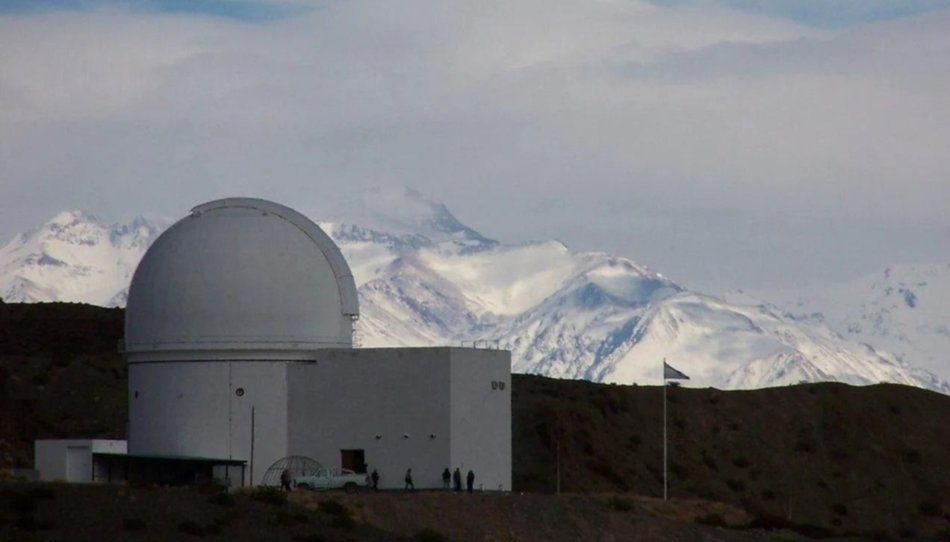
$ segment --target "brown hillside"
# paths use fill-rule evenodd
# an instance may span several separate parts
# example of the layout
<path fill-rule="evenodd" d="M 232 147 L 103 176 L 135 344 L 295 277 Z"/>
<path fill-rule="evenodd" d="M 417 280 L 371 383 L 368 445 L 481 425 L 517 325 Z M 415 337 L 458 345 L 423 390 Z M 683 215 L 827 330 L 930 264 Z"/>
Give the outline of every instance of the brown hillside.
<path fill-rule="evenodd" d="M 950 396 L 892 384 L 857 388 L 833 383 L 739 392 L 678 388 L 669 390 L 670 497 L 728 502 L 745 508 L 769 525 L 789 522 L 838 532 L 889 533 L 895 536 L 950 534 L 950 435 Z M 126 368 L 115 347 L 122 333 L 123 311 L 75 304 L 0 304 L 0 467 L 31 466 L 33 439 L 52 437 L 121 437 L 126 430 Z M 661 388 L 607 385 L 515 375 L 513 381 L 514 484 L 517 491 L 548 493 L 555 489 L 556 453 L 560 449 L 562 492 L 627 492 L 656 497 L 662 494 Z"/>
<path fill-rule="evenodd" d="M 40 438 L 69 437 L 120 437 L 124 435 L 127 416 L 126 365 L 117 351 L 117 342 L 122 336 L 124 311 L 79 304 L 52 303 L 48 304 L 0 304 L 0 467 L 33 467 L 33 440 Z"/>
<path fill-rule="evenodd" d="M 857 387 L 831 383 L 747 391 L 669 388 L 669 495 L 734 503 L 761 517 L 790 520 L 843 532 L 922 534 L 950 533 L 950 397 L 915 388 L 893 385 Z M 515 487 L 530 491 L 552 491 L 555 485 L 556 457 L 559 442 L 563 491 L 585 492 L 626 491 L 655 496 L 662 495 L 662 388 L 602 385 L 529 376 L 514 378 L 513 422 Z"/>

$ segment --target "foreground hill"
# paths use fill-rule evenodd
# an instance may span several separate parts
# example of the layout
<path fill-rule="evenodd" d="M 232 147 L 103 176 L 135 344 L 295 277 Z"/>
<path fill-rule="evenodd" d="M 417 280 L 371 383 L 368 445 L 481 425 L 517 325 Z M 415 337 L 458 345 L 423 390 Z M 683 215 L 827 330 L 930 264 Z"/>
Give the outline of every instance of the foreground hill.
<path fill-rule="evenodd" d="M 917 386 L 950 394 L 950 384 L 928 371 L 912 366 L 916 358 L 879 351 L 861 342 L 862 337 L 840 334 L 819 319 L 800 317 L 757 299 L 719 298 L 692 291 L 644 265 L 606 253 L 574 251 L 558 241 L 506 244 L 488 238 L 459 222 L 445 206 L 411 190 L 397 188 L 360 193 L 314 217 L 340 247 L 352 269 L 359 292 L 361 317 L 357 324 L 358 340 L 365 346 L 441 346 L 480 341 L 512 350 L 514 372 L 627 384 L 660 384 L 660 361 L 665 358 L 692 377 L 689 386 L 746 389 L 806 382 L 835 381 L 861 385 L 888 382 Z M 9 302 L 72 301 L 124 306 L 131 274 L 146 248 L 171 221 L 138 219 L 113 225 L 81 212 L 63 212 L 35 230 L 19 235 L 0 250 L 0 296 Z"/>
<path fill-rule="evenodd" d="M 13 541 L 190 540 L 202 538 L 236 541 L 348 542 L 429 542 L 515 540 L 522 542 L 573 542 L 583 540 L 662 540 L 671 542 L 772 540 L 777 533 L 787 540 L 801 540 L 793 531 L 767 531 L 760 527 L 738 525 L 727 530 L 719 527 L 748 519 L 743 513 L 725 505 L 693 501 L 659 502 L 649 499 L 612 496 L 510 494 L 455 494 L 441 491 L 393 492 L 353 494 L 321 493 L 299 490 L 286 494 L 265 490 L 237 491 L 229 495 L 210 487 L 179 488 L 17 483 L 0 481 L 0 540 Z"/>
<path fill-rule="evenodd" d="M 809 526 L 813 533 L 888 533 L 893 536 L 950 534 L 950 460 L 946 430 L 950 425 L 950 397 L 911 387 L 891 385 L 856 387 L 839 384 L 816 384 L 748 391 L 673 388 L 669 389 L 670 495 L 676 498 L 725 502 L 747 510 L 763 524 Z M 123 437 L 126 417 L 126 367 L 114 346 L 122 333 L 122 310 L 72 304 L 0 304 L 0 466 L 31 467 L 33 439 L 55 437 Z M 513 468 L 515 491 L 553 493 L 560 456 L 561 490 L 566 492 L 627 493 L 651 497 L 662 496 L 662 388 L 624 386 L 513 375 Z"/>

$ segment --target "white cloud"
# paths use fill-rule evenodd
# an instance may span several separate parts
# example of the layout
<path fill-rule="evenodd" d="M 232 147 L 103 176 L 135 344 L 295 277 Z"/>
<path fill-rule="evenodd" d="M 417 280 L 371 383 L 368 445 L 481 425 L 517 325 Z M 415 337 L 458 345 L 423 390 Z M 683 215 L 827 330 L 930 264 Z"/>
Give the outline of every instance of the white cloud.
<path fill-rule="evenodd" d="M 85 207 L 106 216 L 145 210 L 179 214 L 196 202 L 228 194 L 256 194 L 318 211 L 327 191 L 391 182 L 410 184 L 443 199 L 474 227 L 506 239 L 559 237 L 582 247 L 618 251 L 695 285 L 719 287 L 786 279 L 800 273 L 845 273 L 905 259 L 946 258 L 950 203 L 936 195 L 946 184 L 950 78 L 950 17 L 946 12 L 829 32 L 709 4 L 670 8 L 642 2 L 560 0 L 508 2 L 413 1 L 397 3 L 365 0 L 327 3 L 305 14 L 266 23 L 250 23 L 205 16 L 104 12 L 0 16 L 0 231 L 10 235 L 63 208 Z"/>

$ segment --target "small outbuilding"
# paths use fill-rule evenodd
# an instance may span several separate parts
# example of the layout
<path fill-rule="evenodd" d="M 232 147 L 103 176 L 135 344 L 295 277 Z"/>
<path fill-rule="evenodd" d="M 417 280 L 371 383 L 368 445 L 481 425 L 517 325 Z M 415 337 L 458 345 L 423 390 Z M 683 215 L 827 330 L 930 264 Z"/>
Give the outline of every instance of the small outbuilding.
<path fill-rule="evenodd" d="M 123 440 L 91 439 L 48 439 L 36 441 L 34 451 L 34 465 L 42 481 L 60 481 L 82 483 L 87 483 L 100 480 L 106 477 L 108 468 L 106 464 L 110 456 L 121 456 L 127 453 L 127 442 Z"/>

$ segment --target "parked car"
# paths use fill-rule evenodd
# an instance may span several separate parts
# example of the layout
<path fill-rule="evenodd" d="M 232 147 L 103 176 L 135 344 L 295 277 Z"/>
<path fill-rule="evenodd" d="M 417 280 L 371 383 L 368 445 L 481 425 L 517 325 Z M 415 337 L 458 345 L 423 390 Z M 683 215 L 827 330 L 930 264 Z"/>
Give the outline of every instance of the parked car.
<path fill-rule="evenodd" d="M 295 477 L 293 481 L 296 488 L 316 490 L 343 489 L 349 492 L 358 490 L 367 487 L 366 475 L 356 473 L 352 470 L 339 468 L 321 468 L 311 474 L 306 474 Z"/>

